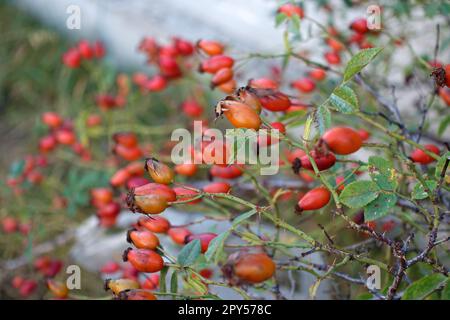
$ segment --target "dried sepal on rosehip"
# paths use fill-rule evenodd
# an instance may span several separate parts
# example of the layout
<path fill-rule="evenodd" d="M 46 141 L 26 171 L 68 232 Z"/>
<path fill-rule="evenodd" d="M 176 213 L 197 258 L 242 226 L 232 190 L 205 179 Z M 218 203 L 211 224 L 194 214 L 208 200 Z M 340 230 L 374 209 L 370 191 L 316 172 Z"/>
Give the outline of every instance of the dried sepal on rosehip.
<path fill-rule="evenodd" d="M 135 289 L 139 289 L 140 285 L 138 281 L 131 279 L 127 279 L 123 278 L 125 279 L 106 279 L 104 285 L 105 292 L 106 291 L 110 290 L 116 295 L 117 295 L 121 292 L 127 290 Z"/>

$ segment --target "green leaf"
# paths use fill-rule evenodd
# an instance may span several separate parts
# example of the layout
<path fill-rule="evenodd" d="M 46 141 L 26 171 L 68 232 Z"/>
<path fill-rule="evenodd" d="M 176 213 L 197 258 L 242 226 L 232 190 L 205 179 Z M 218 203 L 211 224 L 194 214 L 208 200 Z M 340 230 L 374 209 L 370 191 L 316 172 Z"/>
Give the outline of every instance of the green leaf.
<path fill-rule="evenodd" d="M 349 114 L 353 113 L 359 109 L 359 105 L 357 97 L 354 91 L 348 86 L 343 85 L 336 88 L 333 92 L 330 97 L 330 101 L 334 108 L 338 111 L 345 114 Z"/>
<path fill-rule="evenodd" d="M 253 209 L 249 211 L 240 215 L 234 219 L 232 224 L 232 228 L 234 228 L 244 221 L 245 220 L 249 218 L 254 215 L 257 211 L 254 209 Z"/>
<path fill-rule="evenodd" d="M 21 159 L 23 160 L 15 161 L 13 162 L 10 167 L 9 173 L 11 177 L 15 178 L 20 176 L 23 172 L 25 165 L 25 160 Z"/>
<path fill-rule="evenodd" d="M 209 244 L 208 248 L 204 255 L 205 255 L 206 260 L 209 262 L 213 261 L 214 262 L 218 261 L 221 253 L 223 249 L 223 246 L 225 241 L 228 237 L 230 233 L 231 232 L 227 231 L 218 235 L 217 237 L 213 238 Z"/>
<path fill-rule="evenodd" d="M 394 168 L 392 162 L 384 158 L 377 156 L 371 156 L 369 159 L 369 168 L 368 166 L 369 174 L 372 179 L 381 189 L 389 191 L 394 191 L 398 187 L 398 183 Z"/>
<path fill-rule="evenodd" d="M 440 122 L 437 133 L 438 133 L 439 136 L 443 136 L 442 135 L 446 130 L 447 128 L 450 124 L 450 115 L 446 115 L 448 116 L 444 117 L 442 121 Z"/>
<path fill-rule="evenodd" d="M 442 291 L 441 298 L 441 300 L 450 300 L 450 280 L 447 280 L 447 281 L 446 285 Z"/>
<path fill-rule="evenodd" d="M 424 299 L 436 290 L 443 286 L 447 281 L 448 278 L 442 274 L 436 273 L 424 277 L 417 281 L 416 281 L 406 288 L 402 297 L 402 300 L 420 300 Z"/>
<path fill-rule="evenodd" d="M 314 120 L 314 116 L 310 114 L 307 118 L 304 128 L 303 136 L 303 140 L 309 140 L 310 132 L 311 134 L 311 126 Z"/>
<path fill-rule="evenodd" d="M 171 279 L 170 284 L 171 282 L 170 288 L 170 292 L 173 293 L 177 293 L 178 289 L 178 275 L 177 271 L 173 271 L 172 276 L 171 274 Z"/>
<path fill-rule="evenodd" d="M 200 255 L 201 251 L 201 244 L 199 239 L 195 239 L 184 246 L 182 250 L 179 252 L 177 260 L 180 265 L 184 267 L 187 266 L 192 265 L 197 259 Z"/>
<path fill-rule="evenodd" d="M 187 284 L 195 291 L 200 293 L 201 294 L 205 294 L 208 292 L 208 288 L 206 286 L 200 279 L 192 277 L 192 275 L 189 275 L 189 276 L 185 278 Z"/>
<path fill-rule="evenodd" d="M 448 151 L 438 160 L 435 171 L 435 176 L 438 180 L 439 179 L 441 178 L 441 174 L 444 169 L 445 164 L 448 158 L 449 160 L 450 158 L 450 151 Z M 448 171 L 448 168 L 447 169 Z"/>
<path fill-rule="evenodd" d="M 277 27 L 283 23 L 287 18 L 287 16 L 283 13 L 278 13 L 275 18 L 275 26 Z"/>
<path fill-rule="evenodd" d="M 397 200 L 397 196 L 394 194 L 381 193 L 378 197 L 367 205 L 364 210 L 364 217 L 365 221 L 372 221 L 378 219 L 387 215 L 391 208 L 395 207 Z"/>
<path fill-rule="evenodd" d="M 371 48 L 365 49 L 360 51 L 353 56 L 348 63 L 344 71 L 344 77 L 343 81 L 346 82 L 350 80 L 353 76 L 359 72 L 373 60 L 382 50 L 382 48 Z"/>
<path fill-rule="evenodd" d="M 166 288 L 166 279 L 167 273 L 169 268 L 167 267 L 163 267 L 160 272 L 160 279 L 159 283 L 160 289 L 161 292 L 165 293 L 167 289 Z"/>
<path fill-rule="evenodd" d="M 429 197 L 428 193 L 425 190 L 424 186 L 420 182 L 415 185 L 411 194 L 412 198 L 418 200 L 420 200 L 425 199 Z M 433 180 L 427 180 L 425 181 L 426 185 L 431 192 L 435 190 L 437 186 L 437 182 Z"/>
<path fill-rule="evenodd" d="M 290 112 L 289 112 L 283 115 L 278 118 L 278 121 L 282 122 L 293 119 L 298 118 L 303 118 L 306 114 L 307 113 L 306 110 L 298 110 Z"/>
<path fill-rule="evenodd" d="M 328 108 L 325 104 L 321 104 L 317 109 L 315 113 L 315 120 L 319 130 L 320 134 L 322 135 L 326 130 L 328 128 L 331 126 L 331 114 Z"/>
<path fill-rule="evenodd" d="M 339 198 L 342 203 L 351 208 L 361 208 L 377 198 L 380 190 L 376 183 L 369 181 L 356 181 L 347 185 L 340 195 Z"/>

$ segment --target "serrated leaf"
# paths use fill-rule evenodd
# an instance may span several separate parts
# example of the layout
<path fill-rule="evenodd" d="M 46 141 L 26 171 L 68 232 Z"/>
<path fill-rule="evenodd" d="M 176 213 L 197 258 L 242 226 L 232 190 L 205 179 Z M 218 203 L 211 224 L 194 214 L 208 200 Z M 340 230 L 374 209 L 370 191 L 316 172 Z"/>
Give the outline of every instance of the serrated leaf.
<path fill-rule="evenodd" d="M 320 134 L 323 135 L 327 128 L 328 129 L 331 125 L 331 114 L 328 108 L 325 104 L 321 104 L 317 109 L 315 113 L 315 120 L 317 124 Z"/>
<path fill-rule="evenodd" d="M 411 194 L 412 198 L 418 200 L 420 200 L 425 199 L 429 197 L 429 195 L 425 190 L 424 186 L 420 182 L 415 185 Z M 425 183 L 429 190 L 432 192 L 436 189 L 437 185 L 437 182 L 433 180 L 426 180 Z"/>
<path fill-rule="evenodd" d="M 372 181 L 367 181 L 356 181 L 346 186 L 342 192 L 339 197 L 340 201 L 345 205 L 351 208 L 361 208 L 377 198 L 379 194 L 380 190 L 376 183 Z"/>
<path fill-rule="evenodd" d="M 360 51 L 353 56 L 348 63 L 344 71 L 344 77 L 343 81 L 346 82 L 350 80 L 354 75 L 358 73 L 374 59 L 382 50 L 382 48 L 370 48 L 368 49 L 364 49 Z"/>
<path fill-rule="evenodd" d="M 357 97 L 354 91 L 348 86 L 343 85 L 336 88 L 333 92 L 330 97 L 330 101 L 333 107 L 338 111 L 345 114 L 349 114 L 353 113 L 359 109 L 359 105 Z"/>
<path fill-rule="evenodd" d="M 368 166 L 369 174 L 372 179 L 381 189 L 389 191 L 394 191 L 398 187 L 398 183 L 395 169 L 393 167 L 392 163 L 388 160 L 378 156 L 371 156 L 369 159 L 369 168 Z"/>
<path fill-rule="evenodd" d="M 367 205 L 364 210 L 364 217 L 365 221 L 371 221 L 376 220 L 387 215 L 392 208 L 395 207 L 397 200 L 397 196 L 394 194 L 380 193 L 378 197 Z"/>
<path fill-rule="evenodd" d="M 207 261 L 210 262 L 216 262 L 220 256 L 221 251 L 223 250 L 223 246 L 225 241 L 228 237 L 230 233 L 229 231 L 222 233 L 212 239 L 208 246 L 208 248 L 204 255 Z"/>
<path fill-rule="evenodd" d="M 424 299 L 440 287 L 444 286 L 448 278 L 442 274 L 436 273 L 424 277 L 416 281 L 406 288 L 402 297 L 402 300 L 420 300 Z"/>
<path fill-rule="evenodd" d="M 184 246 L 182 250 L 179 253 L 177 259 L 178 264 L 179 264 L 184 267 L 191 265 L 195 262 L 200 255 L 201 251 L 201 244 L 199 239 L 195 239 Z"/>

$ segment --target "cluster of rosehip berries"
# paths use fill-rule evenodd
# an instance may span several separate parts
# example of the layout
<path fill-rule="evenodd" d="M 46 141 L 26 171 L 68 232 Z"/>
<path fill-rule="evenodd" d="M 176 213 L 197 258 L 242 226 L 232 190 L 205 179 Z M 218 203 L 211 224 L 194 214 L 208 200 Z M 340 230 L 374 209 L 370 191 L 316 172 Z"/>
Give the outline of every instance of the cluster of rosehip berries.
<path fill-rule="evenodd" d="M 91 44 L 86 40 L 81 40 L 76 46 L 69 49 L 63 54 L 62 60 L 65 65 L 70 68 L 78 68 L 83 60 L 100 59 L 105 55 L 105 50 L 103 45 L 101 42 L 97 41 Z"/>

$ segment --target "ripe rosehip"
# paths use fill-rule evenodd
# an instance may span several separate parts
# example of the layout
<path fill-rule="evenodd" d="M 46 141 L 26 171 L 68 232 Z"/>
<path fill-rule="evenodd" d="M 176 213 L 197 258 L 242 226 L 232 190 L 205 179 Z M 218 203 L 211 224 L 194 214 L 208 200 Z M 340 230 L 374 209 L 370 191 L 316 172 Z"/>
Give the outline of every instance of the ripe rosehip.
<path fill-rule="evenodd" d="M 285 151 L 287 160 L 291 163 L 293 163 L 294 162 L 296 158 L 301 159 L 306 154 L 303 150 L 296 148 L 298 149 L 291 150 L 293 151 L 287 150 Z"/>
<path fill-rule="evenodd" d="M 69 291 L 65 283 L 63 282 L 57 281 L 52 279 L 48 279 L 47 282 L 48 289 L 50 290 L 55 297 L 59 299 L 63 299 L 67 298 Z"/>
<path fill-rule="evenodd" d="M 116 133 L 113 135 L 113 139 L 116 144 L 119 144 L 129 148 L 136 147 L 138 144 L 138 139 L 135 133 L 131 132 L 119 132 L 121 133 Z"/>
<path fill-rule="evenodd" d="M 179 65 L 176 59 L 170 56 L 160 54 L 158 63 L 161 74 L 164 77 L 171 79 L 179 77 L 181 74 L 181 70 Z"/>
<path fill-rule="evenodd" d="M 172 169 L 165 164 L 158 161 L 157 159 L 153 158 L 148 158 L 145 162 L 145 169 L 149 174 L 155 182 L 162 184 L 169 184 L 173 181 L 174 175 L 174 173 Z"/>
<path fill-rule="evenodd" d="M 107 279 L 104 286 L 105 290 L 110 290 L 116 295 L 126 290 L 139 289 L 140 287 L 139 283 L 135 280 L 131 279 L 117 279 L 115 280 Z"/>
<path fill-rule="evenodd" d="M 277 90 L 278 88 L 278 83 L 275 81 L 271 79 L 267 78 L 259 78 L 257 79 L 253 79 L 249 80 L 248 84 L 251 88 L 260 89 L 268 89 Z"/>
<path fill-rule="evenodd" d="M 335 153 L 341 155 L 345 155 L 353 153 L 357 151 L 361 148 L 362 144 L 362 140 L 358 132 L 350 128 L 346 127 L 335 127 L 325 132 L 322 138 L 322 140 L 326 142 L 327 146 Z"/>
<path fill-rule="evenodd" d="M 155 274 L 155 273 L 147 276 L 146 278 L 141 284 L 142 289 L 153 290 L 155 290 L 159 285 L 159 274 Z"/>
<path fill-rule="evenodd" d="M 75 48 L 71 48 L 64 53 L 62 58 L 63 62 L 67 67 L 72 68 L 77 68 L 80 66 L 81 60 L 81 56 L 79 51 Z"/>
<path fill-rule="evenodd" d="M 344 183 L 343 183 L 345 179 L 343 176 L 337 176 L 335 181 L 337 188 L 338 191 L 343 191 L 345 187 Z"/>
<path fill-rule="evenodd" d="M 212 74 L 214 74 L 218 71 L 223 68 L 230 68 L 234 65 L 234 61 L 231 57 L 223 55 L 214 55 L 208 59 L 203 61 L 200 66 L 199 69 L 200 72 L 204 72 Z"/>
<path fill-rule="evenodd" d="M 186 164 L 179 164 L 174 167 L 174 170 L 177 174 L 190 177 L 195 175 L 197 171 L 197 167 L 198 168 L 196 164 L 188 163 L 184 163 Z"/>
<path fill-rule="evenodd" d="M 90 190 L 91 194 L 92 203 L 96 206 L 100 206 L 111 202 L 113 198 L 113 193 L 111 189 L 107 188 L 95 188 Z"/>
<path fill-rule="evenodd" d="M 21 285 L 22 285 L 25 280 L 25 279 L 20 276 L 15 276 L 12 280 L 11 284 L 15 289 L 19 289 Z"/>
<path fill-rule="evenodd" d="M 324 55 L 325 58 L 328 63 L 332 65 L 336 65 L 341 63 L 341 59 L 338 53 L 336 52 L 326 52 Z"/>
<path fill-rule="evenodd" d="M 364 141 L 365 141 L 369 139 L 370 138 L 370 134 L 367 130 L 363 129 L 360 129 L 357 131 L 360 136 L 363 142 Z"/>
<path fill-rule="evenodd" d="M 164 76 L 160 75 L 156 75 L 151 78 L 147 80 L 144 81 L 142 85 L 146 90 L 153 92 L 159 92 L 164 90 L 167 86 L 167 81 Z"/>
<path fill-rule="evenodd" d="M 37 282 L 33 280 L 24 280 L 19 289 L 19 294 L 23 297 L 27 297 L 29 296 L 36 290 L 37 286 Z"/>
<path fill-rule="evenodd" d="M 98 41 L 95 41 L 93 45 L 94 57 L 98 59 L 104 57 L 105 53 L 105 48 L 102 42 Z"/>
<path fill-rule="evenodd" d="M 328 169 L 334 165 L 336 161 L 336 158 L 333 153 L 329 152 L 324 153 L 314 150 L 310 152 L 311 157 L 313 158 L 319 171 L 327 170 Z M 309 158 L 306 154 L 300 158 L 301 167 L 306 169 L 309 170 L 314 170 Z"/>
<path fill-rule="evenodd" d="M 360 18 L 355 20 L 350 24 L 350 29 L 358 33 L 363 34 L 369 31 L 367 24 L 367 20 L 364 18 Z"/>
<path fill-rule="evenodd" d="M 2 219 L 2 228 L 5 233 L 7 233 L 7 234 L 16 232 L 18 229 L 18 224 L 17 220 L 12 217 L 6 217 Z"/>
<path fill-rule="evenodd" d="M 186 228 L 180 227 L 174 227 L 176 228 L 171 228 L 168 230 L 168 234 L 170 237 L 176 244 L 183 245 L 186 243 L 186 238 L 190 235 L 192 234 L 191 231 Z"/>
<path fill-rule="evenodd" d="M 219 69 L 214 75 L 211 81 L 211 87 L 213 88 L 220 85 L 225 83 L 231 80 L 232 79 L 234 74 L 232 69 L 230 68 L 221 68 L 223 69 Z"/>
<path fill-rule="evenodd" d="M 326 41 L 327 45 L 335 52 L 338 52 L 344 49 L 344 45 L 338 40 L 330 37 Z"/>
<path fill-rule="evenodd" d="M 51 128 L 56 128 L 62 125 L 63 121 L 63 119 L 55 112 L 46 112 L 42 114 L 42 122 Z"/>
<path fill-rule="evenodd" d="M 93 58 L 94 54 L 93 48 L 90 46 L 89 42 L 85 40 L 81 40 L 78 44 L 78 49 L 81 56 L 85 59 L 89 59 Z"/>
<path fill-rule="evenodd" d="M 272 277 L 275 272 L 276 266 L 272 259 L 264 253 L 251 253 L 249 254 L 243 254 L 239 256 L 233 267 L 234 274 L 240 279 L 246 282 L 253 283 L 259 283 L 264 281 Z"/>
<path fill-rule="evenodd" d="M 218 86 L 217 88 L 221 91 L 226 94 L 232 94 L 235 90 L 237 86 L 236 81 L 235 79 L 230 79 L 230 80 Z"/>
<path fill-rule="evenodd" d="M 119 215 L 121 207 L 119 203 L 115 202 L 110 202 L 100 206 L 97 211 L 97 216 L 101 218 L 107 218 L 116 217 Z"/>
<path fill-rule="evenodd" d="M 326 75 L 326 71 L 321 68 L 315 68 L 309 72 L 309 76 L 315 80 L 317 81 L 321 81 L 325 79 Z"/>
<path fill-rule="evenodd" d="M 139 161 L 135 161 L 137 162 L 132 162 L 126 165 L 125 169 L 131 176 L 141 176 L 145 173 L 145 169 L 141 162 Z"/>
<path fill-rule="evenodd" d="M 447 106 L 450 106 L 450 89 L 446 88 L 439 88 L 439 95 L 444 102 Z"/>
<path fill-rule="evenodd" d="M 205 53 L 210 56 L 219 55 L 223 53 L 224 49 L 224 48 L 222 44 L 216 41 L 208 40 L 199 40 L 196 45 L 198 49 L 199 49 Z"/>
<path fill-rule="evenodd" d="M 148 194 L 153 194 L 161 196 L 164 199 L 168 202 L 171 202 L 176 201 L 176 192 L 166 185 L 162 184 L 154 183 L 148 183 L 148 184 L 138 187 L 134 189 L 134 194 L 137 196 L 144 196 Z"/>
<path fill-rule="evenodd" d="M 229 183 L 225 182 L 214 182 L 203 187 L 203 191 L 209 193 L 227 193 L 230 191 L 231 187 Z"/>
<path fill-rule="evenodd" d="M 257 91 L 257 94 L 264 109 L 274 112 L 285 111 L 291 106 L 291 102 L 288 96 L 278 91 L 272 92 L 274 91 L 269 90 L 266 94 L 262 91 Z"/>
<path fill-rule="evenodd" d="M 210 269 L 203 269 L 199 271 L 199 274 L 204 278 L 208 279 L 212 278 L 213 274 L 213 271 Z"/>
<path fill-rule="evenodd" d="M 143 217 L 138 220 L 138 226 L 140 226 L 152 232 L 157 233 L 167 233 L 171 226 L 169 221 L 165 218 L 160 216 L 154 216 L 150 217 Z"/>
<path fill-rule="evenodd" d="M 285 14 L 288 17 L 295 15 L 299 16 L 300 18 L 304 18 L 304 12 L 303 8 L 298 5 L 291 3 L 287 3 L 279 7 L 278 12 L 281 13 Z"/>
<path fill-rule="evenodd" d="M 303 93 L 308 93 L 312 92 L 315 88 L 315 84 L 311 79 L 307 78 L 303 78 L 292 82 L 291 86 Z"/>
<path fill-rule="evenodd" d="M 448 65 L 445 65 L 444 70 L 445 68 L 446 80 L 446 86 L 450 88 L 450 64 L 446 64 Z"/>
<path fill-rule="evenodd" d="M 57 144 L 56 138 L 52 135 L 48 135 L 40 139 L 39 144 L 39 148 L 40 152 L 45 153 L 52 151 L 56 146 Z"/>
<path fill-rule="evenodd" d="M 187 56 L 191 55 L 194 51 L 194 47 L 192 43 L 186 40 L 176 37 L 172 40 L 174 40 L 174 45 L 178 53 L 183 56 Z"/>
<path fill-rule="evenodd" d="M 331 194 L 329 190 L 324 187 L 318 187 L 313 189 L 306 193 L 298 203 L 298 207 L 299 211 L 303 211 L 316 210 L 320 209 L 327 205 L 330 200 Z"/>
<path fill-rule="evenodd" d="M 189 99 L 184 102 L 183 101 L 182 107 L 181 105 L 184 114 L 190 117 L 195 118 L 200 117 L 203 113 L 203 108 L 196 100 L 192 99 Z"/>
<path fill-rule="evenodd" d="M 127 204 L 132 212 L 138 212 L 148 214 L 158 214 L 164 211 L 168 207 L 168 202 L 164 196 L 160 194 L 157 194 L 151 191 L 145 194 L 141 195 L 136 195 L 134 191 L 140 188 L 130 190 L 127 196 Z"/>
<path fill-rule="evenodd" d="M 66 129 L 60 129 L 55 132 L 55 137 L 58 143 L 65 145 L 71 145 L 75 143 L 76 141 L 76 137 L 73 131 Z"/>
<path fill-rule="evenodd" d="M 95 97 L 95 103 L 101 108 L 99 109 L 106 110 L 111 109 L 117 106 L 116 102 L 116 98 L 114 96 L 107 94 L 100 94 Z"/>
<path fill-rule="evenodd" d="M 135 249 L 129 248 L 124 251 L 123 258 L 124 261 L 129 261 L 138 271 L 142 272 L 151 273 L 160 271 L 164 267 L 164 262 L 162 258 L 159 254 L 154 251 L 145 249 Z"/>
<path fill-rule="evenodd" d="M 44 276 L 51 278 L 56 276 L 61 270 L 63 266 L 63 262 L 60 260 L 51 260 L 48 266 L 47 265 L 44 269 L 40 270 Z"/>
<path fill-rule="evenodd" d="M 119 293 L 118 298 L 120 300 L 157 300 L 156 296 L 152 293 L 148 291 L 135 289 L 136 290 L 131 290 L 123 291 Z"/>
<path fill-rule="evenodd" d="M 132 243 L 136 248 L 141 249 L 145 249 L 154 250 L 158 247 L 159 243 L 159 238 L 154 234 L 150 231 L 144 230 L 138 230 L 134 228 L 127 231 L 127 242 Z"/>
<path fill-rule="evenodd" d="M 89 127 L 95 127 L 101 124 L 102 122 L 102 118 L 101 116 L 96 114 L 91 114 L 93 115 L 89 115 L 86 120 L 86 126 Z"/>
<path fill-rule="evenodd" d="M 234 179 L 240 177 L 243 173 L 243 171 L 239 166 L 235 165 L 225 166 L 213 165 L 210 169 L 210 175 L 214 177 L 225 179 Z"/>
<path fill-rule="evenodd" d="M 134 176 L 129 179 L 126 184 L 128 190 L 142 186 L 149 183 L 149 181 L 145 178 L 137 176 Z"/>
<path fill-rule="evenodd" d="M 185 240 L 185 243 L 188 243 L 196 239 L 200 240 L 201 246 L 201 252 L 204 253 L 207 251 L 209 244 L 216 236 L 217 238 L 217 234 L 213 233 L 200 233 L 202 234 L 198 234 L 188 235 Z"/>
<path fill-rule="evenodd" d="M 426 153 L 419 149 L 415 149 L 411 154 L 410 158 L 415 162 L 426 165 L 434 161 L 435 161 L 435 159 L 428 155 Z M 438 147 L 432 144 L 427 144 L 423 147 L 427 150 L 435 154 L 439 155 L 440 151 Z"/>
<path fill-rule="evenodd" d="M 234 127 L 239 128 L 244 128 L 258 130 L 261 125 L 261 119 L 258 113 L 251 107 L 241 102 L 228 100 L 224 100 L 219 102 L 216 111 L 216 115 L 224 114 L 229 121 Z"/>
<path fill-rule="evenodd" d="M 113 274 L 117 272 L 121 269 L 120 265 L 116 262 L 112 261 L 110 261 L 106 263 L 101 267 L 100 272 L 104 274 Z"/>
<path fill-rule="evenodd" d="M 110 185 L 114 187 L 118 187 L 124 185 L 126 182 L 131 176 L 126 169 L 119 169 L 110 179 Z"/>
<path fill-rule="evenodd" d="M 143 156 L 143 154 L 142 150 L 138 147 L 127 147 L 121 144 L 117 144 L 116 146 L 115 144 L 113 151 L 114 153 L 122 158 L 127 161 L 135 161 L 139 159 Z"/>

